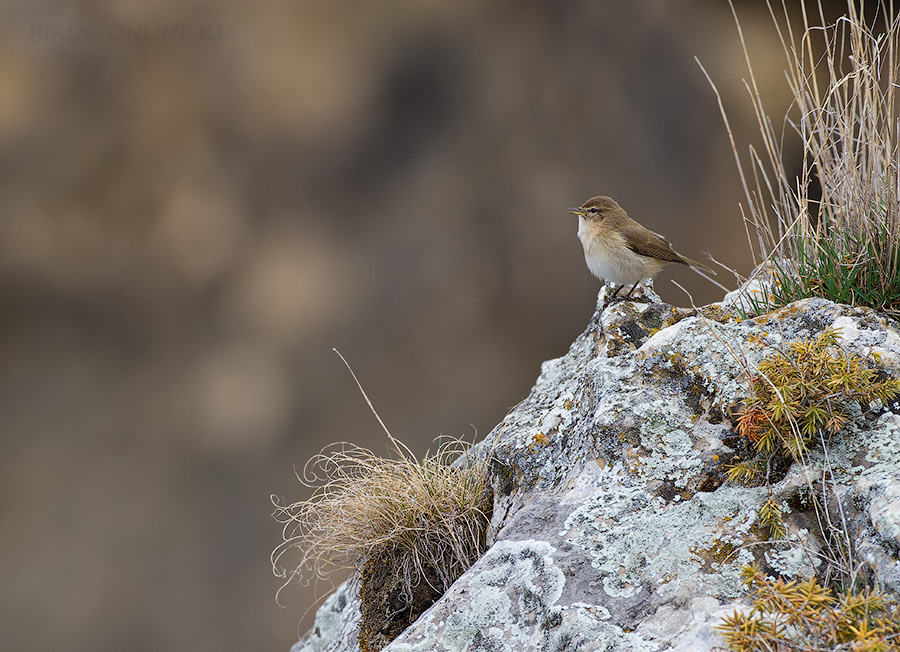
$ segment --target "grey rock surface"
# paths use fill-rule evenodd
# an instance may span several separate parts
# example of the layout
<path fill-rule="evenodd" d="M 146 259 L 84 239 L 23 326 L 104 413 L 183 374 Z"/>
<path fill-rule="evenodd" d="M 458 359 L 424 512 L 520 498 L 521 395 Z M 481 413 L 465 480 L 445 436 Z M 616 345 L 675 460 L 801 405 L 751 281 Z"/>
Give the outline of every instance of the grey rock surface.
<path fill-rule="evenodd" d="M 722 616 L 746 607 L 739 569 L 753 560 L 786 577 L 808 577 L 820 564 L 824 544 L 810 514 L 802 510 L 802 491 L 818 482 L 848 532 L 853 532 L 855 553 L 882 587 L 900 594 L 900 417 L 889 410 L 856 414 L 852 424 L 822 453 L 812 453 L 805 465 L 796 464 L 771 488 L 785 511 L 787 538 L 771 543 L 758 524 L 758 511 L 769 490 L 739 486 L 725 480 L 726 465 L 742 442 L 732 428 L 731 415 L 747 392 L 747 373 L 781 344 L 837 327 L 845 351 L 876 357 L 889 374 L 900 374 L 900 341 L 896 323 L 873 311 L 810 298 L 753 319 L 739 319 L 725 302 L 694 311 L 663 305 L 649 289 L 643 299 L 605 306 L 606 290 L 602 290 L 594 319 L 564 357 L 546 362 L 532 391 L 479 446 L 481 455 L 491 456 L 496 481 L 490 549 L 447 593 L 385 649 L 390 652 L 485 650 L 687 650 L 702 652 L 724 644 L 714 628 Z M 291 652 L 348 651 L 358 649 L 352 632 L 359 609 L 352 589 L 346 584 L 321 607 L 314 628 Z"/>

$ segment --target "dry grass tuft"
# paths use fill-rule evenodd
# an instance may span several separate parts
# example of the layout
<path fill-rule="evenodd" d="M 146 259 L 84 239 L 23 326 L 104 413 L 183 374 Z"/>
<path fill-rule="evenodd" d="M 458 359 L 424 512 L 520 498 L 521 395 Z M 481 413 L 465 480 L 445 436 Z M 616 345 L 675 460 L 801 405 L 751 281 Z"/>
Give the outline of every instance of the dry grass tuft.
<path fill-rule="evenodd" d="M 900 22 L 893 12 L 893 1 L 877 0 L 878 18 L 868 26 L 857 1 L 847 0 L 847 14 L 831 26 L 826 23 L 821 3 L 801 1 L 799 7 L 802 25 L 793 24 L 785 1 L 777 12 L 768 4 L 784 50 L 787 79 L 794 101 L 783 121 L 773 121 L 765 109 L 738 21 L 749 77 L 745 82 L 762 136 L 762 148 L 749 147 L 749 165 L 745 165 L 723 111 L 748 203 L 748 236 L 756 264 L 766 260 L 774 273 L 774 283 L 760 310 L 814 295 L 843 303 L 867 306 L 900 315 L 900 118 L 897 99 L 900 46 Z M 789 172 L 796 167 L 784 158 L 787 140 L 799 136 L 803 151 L 799 177 Z M 821 187 L 821 200 L 815 196 L 815 179 Z"/>
<path fill-rule="evenodd" d="M 486 551 L 487 528 L 493 510 L 493 495 L 489 482 L 487 461 L 476 459 L 467 441 L 443 438 L 435 454 L 427 453 L 421 460 L 391 435 L 346 359 L 334 349 L 349 371 L 372 412 L 386 434 L 392 449 L 390 458 L 377 457 L 372 451 L 347 443 L 333 444 L 309 460 L 298 478 L 305 486 L 316 489 L 310 499 L 287 505 L 273 495 L 274 517 L 283 524 L 283 542 L 272 553 L 273 572 L 286 580 L 282 589 L 296 578 L 308 584 L 311 577 L 324 580 L 334 570 L 352 568 L 360 600 L 360 618 L 357 638 L 361 652 L 376 652 L 389 643 L 430 606 Z M 285 554 L 297 551 L 301 559 L 291 571 L 282 564 Z"/>
<path fill-rule="evenodd" d="M 492 495 L 485 466 L 470 457 L 468 444 L 454 439 L 441 445 L 437 452 L 417 460 L 409 449 L 390 436 L 392 458 L 381 458 L 369 450 L 347 444 L 336 444 L 309 460 L 300 479 L 305 486 L 318 488 L 310 499 L 284 506 L 274 499 L 277 519 L 284 524 L 283 542 L 272 554 L 274 573 L 290 582 L 293 578 L 324 578 L 335 569 L 350 568 L 359 571 L 372 559 L 388 560 L 400 588 L 401 601 L 408 607 L 418 586 L 424 582 L 440 596 L 485 550 L 486 527 L 492 511 Z M 300 552 L 300 561 L 291 571 L 284 567 L 282 561 L 287 552 Z"/>

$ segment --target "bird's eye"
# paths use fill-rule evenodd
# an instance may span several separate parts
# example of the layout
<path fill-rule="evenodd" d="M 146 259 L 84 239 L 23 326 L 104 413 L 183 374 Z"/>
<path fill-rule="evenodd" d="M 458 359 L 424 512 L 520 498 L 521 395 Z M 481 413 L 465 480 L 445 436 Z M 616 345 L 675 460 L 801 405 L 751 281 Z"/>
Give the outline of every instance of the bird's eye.
<path fill-rule="evenodd" d="M 593 207 L 589 209 L 589 211 L 591 214 L 595 214 L 598 212 L 596 207 Z"/>

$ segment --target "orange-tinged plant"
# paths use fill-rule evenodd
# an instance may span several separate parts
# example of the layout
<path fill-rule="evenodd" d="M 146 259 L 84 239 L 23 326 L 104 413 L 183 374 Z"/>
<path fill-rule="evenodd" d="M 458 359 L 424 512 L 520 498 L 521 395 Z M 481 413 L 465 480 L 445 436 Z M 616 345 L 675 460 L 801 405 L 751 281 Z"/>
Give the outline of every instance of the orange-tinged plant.
<path fill-rule="evenodd" d="M 866 364 L 866 360 L 843 350 L 838 342 L 836 329 L 827 329 L 814 338 L 792 342 L 784 350 L 776 351 L 759 364 L 756 372 L 750 379 L 750 397 L 736 418 L 736 430 L 754 444 L 756 459 L 738 464 L 729 469 L 730 479 L 749 483 L 759 479 L 759 471 L 769 466 L 774 456 L 798 461 L 803 459 L 813 442 L 829 438 L 839 433 L 850 420 L 850 407 L 855 402 L 866 410 L 873 401 L 885 403 L 900 392 L 900 380 L 894 378 L 878 379 L 878 370 Z"/>
<path fill-rule="evenodd" d="M 900 609 L 894 599 L 877 591 L 837 594 L 814 579 L 787 581 L 767 578 L 756 565 L 743 568 L 744 583 L 753 588 L 752 605 L 749 611 L 736 611 L 725 617 L 717 627 L 728 644 L 728 649 L 737 652 L 816 652 L 824 650 L 846 650 L 856 652 L 895 652 L 900 650 Z"/>

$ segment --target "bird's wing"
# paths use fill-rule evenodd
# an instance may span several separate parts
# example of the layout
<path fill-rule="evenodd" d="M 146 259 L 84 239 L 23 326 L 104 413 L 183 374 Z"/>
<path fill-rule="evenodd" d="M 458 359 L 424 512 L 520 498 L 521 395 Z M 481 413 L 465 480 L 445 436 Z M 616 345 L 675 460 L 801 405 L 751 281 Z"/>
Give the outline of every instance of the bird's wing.
<path fill-rule="evenodd" d="M 665 261 L 681 263 L 689 266 L 697 270 L 703 270 L 713 275 L 717 275 L 717 273 L 706 265 L 697 261 L 693 260 L 675 252 L 668 241 L 662 236 L 649 230 L 646 231 L 653 237 L 645 236 L 641 242 L 637 230 L 631 229 L 630 232 L 635 236 L 630 240 L 633 242 L 639 242 L 639 244 L 633 244 L 629 247 L 637 253 L 646 256 L 657 258 Z"/>
<path fill-rule="evenodd" d="M 641 255 L 665 261 L 689 264 L 684 258 L 674 251 L 668 241 L 660 235 L 647 229 L 641 230 L 626 224 L 623 228 L 626 242 L 631 250 Z"/>

